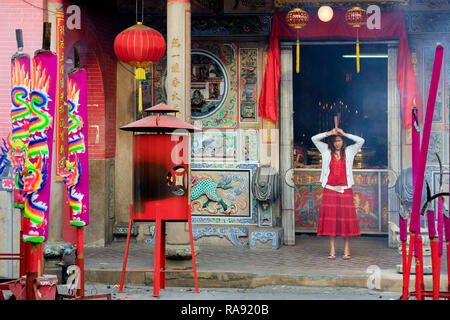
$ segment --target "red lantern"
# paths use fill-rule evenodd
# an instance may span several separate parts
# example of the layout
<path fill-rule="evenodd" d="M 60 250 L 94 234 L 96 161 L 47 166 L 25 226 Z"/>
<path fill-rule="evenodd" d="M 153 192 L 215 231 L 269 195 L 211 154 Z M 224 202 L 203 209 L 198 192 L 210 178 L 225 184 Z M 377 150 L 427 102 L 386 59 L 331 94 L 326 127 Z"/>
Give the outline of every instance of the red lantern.
<path fill-rule="evenodd" d="M 142 22 L 137 22 L 137 24 L 123 31 L 117 35 L 114 41 L 114 50 L 118 59 L 136 68 L 136 78 L 139 82 L 139 112 L 142 113 L 142 86 L 141 81 L 146 79 L 145 74 L 145 67 L 157 62 L 163 57 L 166 49 L 166 43 L 164 37 L 157 31 L 142 24 Z"/>
<path fill-rule="evenodd" d="M 308 24 L 309 18 L 308 13 L 300 8 L 296 8 L 290 11 L 289 11 L 286 17 L 286 21 L 287 23 L 290 27 L 295 29 L 297 33 L 296 60 L 296 73 L 299 73 L 299 68 L 300 64 L 299 60 L 300 54 L 299 31 L 302 28 Z"/>
<path fill-rule="evenodd" d="M 348 25 L 349 25 L 357 30 L 356 46 L 357 72 L 358 74 L 360 71 L 359 48 L 359 44 L 358 31 L 361 26 L 365 25 L 365 24 L 367 20 L 367 14 L 365 10 L 360 8 L 361 7 L 352 7 L 354 8 L 348 10 L 345 15 L 345 19 Z"/>

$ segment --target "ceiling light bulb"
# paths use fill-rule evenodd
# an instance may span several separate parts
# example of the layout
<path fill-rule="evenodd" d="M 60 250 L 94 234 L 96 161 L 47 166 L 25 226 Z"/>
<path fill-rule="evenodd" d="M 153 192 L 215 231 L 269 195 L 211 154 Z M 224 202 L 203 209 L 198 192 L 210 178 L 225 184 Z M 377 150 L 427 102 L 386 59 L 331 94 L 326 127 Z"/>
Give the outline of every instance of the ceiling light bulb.
<path fill-rule="evenodd" d="M 318 11 L 318 16 L 321 21 L 326 22 L 330 21 L 333 17 L 333 10 L 331 7 L 327 6 L 321 6 Z"/>

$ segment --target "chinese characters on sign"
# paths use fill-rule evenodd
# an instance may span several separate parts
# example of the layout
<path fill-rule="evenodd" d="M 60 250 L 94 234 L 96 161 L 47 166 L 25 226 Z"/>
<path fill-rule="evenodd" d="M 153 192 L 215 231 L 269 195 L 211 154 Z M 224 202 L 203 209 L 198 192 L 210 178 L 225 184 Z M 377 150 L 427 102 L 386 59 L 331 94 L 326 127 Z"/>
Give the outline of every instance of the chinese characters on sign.
<path fill-rule="evenodd" d="M 56 181 L 62 181 L 62 175 L 65 165 L 65 141 L 66 137 L 65 132 L 66 120 L 67 112 L 65 107 L 64 78 L 64 11 L 56 11 L 56 31 L 57 29 L 56 38 L 57 70 L 56 104 L 55 109 L 56 142 Z"/>
<path fill-rule="evenodd" d="M 170 89 L 171 93 L 168 97 L 171 100 L 169 104 L 171 105 L 179 111 L 183 101 L 182 98 L 183 88 L 181 78 L 183 76 L 180 67 L 180 63 L 182 66 L 182 55 L 180 54 L 182 47 L 179 39 L 175 37 L 171 39 L 170 38 L 168 54 L 170 57 L 171 63 L 169 67 L 172 74 L 171 85 L 172 85 Z"/>

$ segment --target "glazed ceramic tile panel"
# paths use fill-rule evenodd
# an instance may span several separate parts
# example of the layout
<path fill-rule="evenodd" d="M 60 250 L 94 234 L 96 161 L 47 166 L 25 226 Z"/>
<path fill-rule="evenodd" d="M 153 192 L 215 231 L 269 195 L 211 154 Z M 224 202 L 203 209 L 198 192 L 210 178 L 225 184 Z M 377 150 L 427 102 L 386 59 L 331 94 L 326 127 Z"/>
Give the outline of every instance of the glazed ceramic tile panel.
<path fill-rule="evenodd" d="M 235 43 L 217 43 L 210 42 L 206 43 L 193 43 L 192 48 L 192 55 L 196 52 L 204 52 L 220 61 L 223 66 L 224 66 L 225 76 L 228 79 L 226 84 L 228 92 L 222 93 L 224 96 L 220 106 L 211 113 L 205 116 L 196 117 L 193 122 L 198 126 L 205 128 L 237 128 L 239 119 L 238 116 L 239 111 L 238 100 L 238 79 L 237 64 L 238 48 Z"/>
<path fill-rule="evenodd" d="M 258 84 L 257 71 L 258 49 L 252 49 L 242 48 L 239 50 L 240 68 L 240 113 L 241 121 L 250 122 L 256 122 L 257 116 L 257 92 Z"/>
<path fill-rule="evenodd" d="M 239 129 L 239 135 L 240 141 L 238 151 L 239 149 L 240 154 L 239 158 L 241 162 L 257 162 L 259 159 L 258 135 L 258 131 L 254 129 Z"/>
<path fill-rule="evenodd" d="M 191 198 L 192 220 L 194 224 L 237 224 L 254 225 L 258 223 L 258 209 L 254 198 L 251 191 L 252 176 L 258 164 L 240 164 L 233 168 L 223 169 L 225 168 L 211 169 L 209 163 L 201 164 L 196 163 L 191 168 Z"/>
<path fill-rule="evenodd" d="M 428 165 L 433 164 L 438 164 L 438 160 L 436 156 L 437 153 L 443 163 L 444 159 L 444 152 L 446 148 L 444 144 L 444 132 L 440 131 L 434 131 L 432 130 L 430 134 L 429 146 L 427 156 L 427 163 Z"/>

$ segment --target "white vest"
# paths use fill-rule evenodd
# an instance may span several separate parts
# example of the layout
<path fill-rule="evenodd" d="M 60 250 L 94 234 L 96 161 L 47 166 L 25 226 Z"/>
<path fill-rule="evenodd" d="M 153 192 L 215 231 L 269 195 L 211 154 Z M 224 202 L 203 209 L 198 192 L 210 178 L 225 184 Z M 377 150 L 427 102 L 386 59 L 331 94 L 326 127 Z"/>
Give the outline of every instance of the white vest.
<path fill-rule="evenodd" d="M 321 141 L 323 139 L 327 136 L 327 132 L 323 132 L 325 133 L 320 133 L 312 137 L 311 139 L 320 152 L 322 157 L 322 168 L 320 180 L 323 188 L 327 184 L 328 178 L 330 172 L 329 165 L 331 161 L 331 152 L 328 148 L 328 144 Z M 358 136 L 346 133 L 346 137 L 354 141 L 356 143 L 346 147 L 345 152 L 346 165 L 347 187 L 350 188 L 354 183 L 353 175 L 352 170 L 354 158 L 357 153 L 361 148 L 365 141 L 364 139 Z"/>

